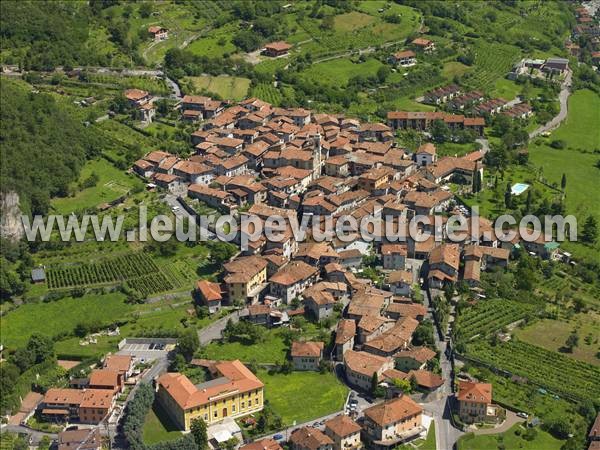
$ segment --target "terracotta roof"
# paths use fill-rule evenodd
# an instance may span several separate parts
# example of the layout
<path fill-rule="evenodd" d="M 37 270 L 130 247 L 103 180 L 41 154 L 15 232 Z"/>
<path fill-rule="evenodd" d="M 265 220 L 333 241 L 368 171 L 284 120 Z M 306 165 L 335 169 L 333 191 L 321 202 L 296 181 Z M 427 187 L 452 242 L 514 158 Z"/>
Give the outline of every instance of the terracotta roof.
<path fill-rule="evenodd" d="M 292 48 L 292 45 L 291 45 L 284 41 L 275 41 L 277 42 L 272 42 L 265 45 L 265 48 L 268 50 L 282 51 L 286 51 Z"/>
<path fill-rule="evenodd" d="M 334 434 L 342 438 L 361 432 L 361 427 L 349 417 L 343 414 L 337 416 L 332 419 L 325 421 L 325 425 L 326 429 L 330 430 Z"/>
<path fill-rule="evenodd" d="M 410 50 L 406 50 L 404 51 L 395 53 L 393 56 L 397 59 L 409 58 L 413 58 L 416 56 L 415 52 L 414 52 Z"/>
<path fill-rule="evenodd" d="M 125 372 L 129 370 L 131 366 L 133 361 L 133 357 L 129 355 L 108 355 L 105 359 L 104 363 L 104 367 L 108 369 L 113 370 L 120 372 Z"/>
<path fill-rule="evenodd" d="M 274 440 L 269 438 L 258 440 L 240 447 L 239 450 L 283 450 L 279 443 Z"/>
<path fill-rule="evenodd" d="M 460 260 L 460 247 L 456 244 L 442 244 L 432 249 L 429 258 L 429 264 L 440 264 L 445 263 L 457 271 L 459 266 Z"/>
<path fill-rule="evenodd" d="M 416 152 L 417 154 L 421 154 L 423 153 L 433 155 L 437 154 L 436 153 L 436 148 L 434 144 L 430 143 L 425 143 L 418 148 Z"/>
<path fill-rule="evenodd" d="M 465 401 L 490 404 L 492 401 L 492 385 L 489 383 L 479 383 L 464 381 L 459 381 L 459 390 L 457 397 L 459 401 Z"/>
<path fill-rule="evenodd" d="M 424 38 L 417 38 L 412 41 L 413 46 L 414 45 L 421 46 L 427 46 L 431 44 L 433 42 L 429 40 Z"/>
<path fill-rule="evenodd" d="M 411 285 L 413 281 L 413 273 L 405 270 L 395 270 L 397 271 L 390 272 L 387 277 L 387 282 L 391 284 L 399 283 L 403 283 Z"/>
<path fill-rule="evenodd" d="M 335 342 L 336 344 L 340 345 L 344 344 L 354 337 L 356 333 L 356 321 L 349 319 L 342 319 L 337 323 Z"/>
<path fill-rule="evenodd" d="M 258 273 L 267 267 L 267 261 L 258 256 L 248 256 L 244 257 L 240 257 L 236 258 L 230 262 L 224 264 L 224 268 L 227 273 L 225 277 L 225 282 L 230 283 L 238 283 L 247 282 Z"/>
<path fill-rule="evenodd" d="M 170 153 L 161 151 L 154 151 L 149 153 L 142 159 L 157 164 L 162 160 L 165 158 L 172 156 Z"/>
<path fill-rule="evenodd" d="M 386 255 L 399 254 L 405 256 L 407 255 L 407 248 L 406 244 L 383 244 L 381 247 L 381 253 L 382 255 Z"/>
<path fill-rule="evenodd" d="M 348 350 L 344 354 L 344 362 L 347 367 L 354 372 L 370 377 L 375 373 L 381 370 L 383 366 L 390 363 L 391 359 L 386 357 L 384 357 L 361 351 Z"/>
<path fill-rule="evenodd" d="M 411 317 L 406 317 L 399 320 L 393 327 L 377 337 L 364 344 L 363 348 L 370 348 L 387 353 L 392 352 L 404 346 L 410 342 L 413 334 L 419 323 L 419 322 Z"/>
<path fill-rule="evenodd" d="M 75 450 L 94 450 L 102 447 L 102 440 L 100 435 L 99 428 L 94 428 L 90 429 L 84 429 L 68 430 L 60 432 L 57 439 L 58 450 L 67 450 L 71 449 Z"/>
<path fill-rule="evenodd" d="M 248 316 L 266 315 L 270 314 L 271 310 L 270 306 L 263 304 L 253 304 L 248 306 Z"/>
<path fill-rule="evenodd" d="M 382 403 L 364 410 L 364 415 L 373 422 L 381 427 L 385 427 L 392 424 L 399 422 L 408 418 L 422 413 L 423 409 L 408 396 L 403 394 L 402 396 Z"/>
<path fill-rule="evenodd" d="M 429 371 L 425 370 L 411 370 L 408 374 L 408 378 L 414 378 L 419 387 L 423 387 L 429 389 L 435 389 L 443 385 L 444 381 L 440 376 Z"/>
<path fill-rule="evenodd" d="M 136 101 L 140 100 L 149 95 L 148 91 L 137 89 L 129 89 L 124 92 L 125 97 L 129 100 Z"/>
<path fill-rule="evenodd" d="M 104 389 L 86 389 L 84 393 L 80 408 L 91 408 L 108 409 L 112 406 L 112 402 L 114 397 L 114 393 L 112 390 Z"/>
<path fill-rule="evenodd" d="M 323 350 L 324 346 L 324 342 L 305 342 L 293 341 L 291 349 L 291 357 L 321 357 Z"/>
<path fill-rule="evenodd" d="M 78 405 L 82 402 L 84 390 L 74 389 L 50 388 L 44 396 L 43 403 L 48 404 L 74 404 Z"/>
<path fill-rule="evenodd" d="M 263 383 L 247 368 L 238 360 L 233 361 L 226 361 L 215 364 L 215 369 L 217 373 L 221 375 L 222 383 L 208 384 L 204 387 L 196 387 L 185 375 L 178 373 L 167 373 L 163 375 L 158 379 L 158 383 L 162 386 L 182 409 L 187 410 L 198 407 L 207 403 L 215 397 L 222 396 L 232 393 L 242 393 L 258 389 L 264 387 Z"/>
<path fill-rule="evenodd" d="M 119 385 L 119 372 L 115 370 L 105 369 L 96 369 L 91 372 L 89 379 L 89 386 L 104 386 L 113 388 L 117 388 Z"/>
<path fill-rule="evenodd" d="M 421 363 L 422 364 L 434 358 L 437 355 L 434 351 L 427 347 L 416 347 L 410 350 L 404 350 L 395 354 L 394 357 L 397 358 L 410 358 Z"/>
<path fill-rule="evenodd" d="M 273 283 L 289 286 L 309 278 L 317 273 L 318 269 L 305 263 L 302 261 L 292 261 L 281 269 L 271 277 L 270 282 Z"/>
<path fill-rule="evenodd" d="M 415 319 L 419 316 L 425 316 L 427 312 L 427 308 L 419 303 L 391 303 L 386 310 L 389 313 L 393 313 L 397 314 L 402 317 L 411 317 Z"/>
<path fill-rule="evenodd" d="M 201 294 L 206 301 L 216 301 L 222 299 L 222 295 L 220 285 L 216 283 L 206 280 L 199 280 L 196 284 L 196 288 Z"/>

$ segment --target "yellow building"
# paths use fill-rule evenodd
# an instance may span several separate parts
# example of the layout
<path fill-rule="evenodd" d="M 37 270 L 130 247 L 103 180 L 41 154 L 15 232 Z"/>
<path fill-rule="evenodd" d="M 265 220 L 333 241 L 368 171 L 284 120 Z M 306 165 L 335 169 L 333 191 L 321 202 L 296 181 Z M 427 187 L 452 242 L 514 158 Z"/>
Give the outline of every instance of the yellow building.
<path fill-rule="evenodd" d="M 209 425 L 221 421 L 227 417 L 238 418 L 262 410 L 264 402 L 264 384 L 247 368 L 239 360 L 216 363 L 213 368 L 217 375 L 214 379 L 196 386 L 185 375 L 178 373 L 167 373 L 158 378 L 158 387 L 157 398 L 161 405 L 181 430 L 188 431 L 192 420 L 196 418 L 201 418 Z"/>
<path fill-rule="evenodd" d="M 239 257 L 224 265 L 226 273 L 224 280 L 226 284 L 230 303 L 245 303 L 249 301 L 254 304 L 254 299 L 257 299 L 261 291 L 265 288 L 267 279 L 267 261 L 259 256 L 249 256 L 245 257 Z"/>

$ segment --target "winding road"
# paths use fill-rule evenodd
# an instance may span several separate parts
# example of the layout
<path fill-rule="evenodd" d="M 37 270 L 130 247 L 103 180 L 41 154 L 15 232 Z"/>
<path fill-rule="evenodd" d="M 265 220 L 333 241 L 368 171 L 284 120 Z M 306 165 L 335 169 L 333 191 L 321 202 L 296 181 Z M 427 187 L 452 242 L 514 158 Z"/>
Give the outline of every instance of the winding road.
<path fill-rule="evenodd" d="M 568 100 L 571 93 L 572 77 L 572 71 L 569 70 L 561 86 L 561 90 L 559 95 L 560 107 L 559 113 L 548 122 L 530 133 L 528 138 L 533 139 L 539 135 L 557 128 L 567 116 L 568 112 Z"/>

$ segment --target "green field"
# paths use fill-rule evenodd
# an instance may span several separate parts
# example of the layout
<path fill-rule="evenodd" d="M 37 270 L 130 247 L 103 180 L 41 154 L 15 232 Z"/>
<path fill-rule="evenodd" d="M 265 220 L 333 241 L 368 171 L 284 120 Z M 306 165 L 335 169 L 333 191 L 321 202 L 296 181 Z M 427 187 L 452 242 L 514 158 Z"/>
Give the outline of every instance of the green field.
<path fill-rule="evenodd" d="M 143 442 L 148 445 L 157 444 L 155 443 L 175 440 L 182 436 L 181 432 L 177 430 L 177 428 L 172 422 L 164 410 L 155 402 L 153 406 L 147 414 L 145 420 L 143 427 Z"/>
<path fill-rule="evenodd" d="M 250 345 L 240 342 L 230 342 L 222 343 L 214 342 L 205 347 L 203 356 L 209 359 L 230 360 L 238 359 L 244 362 L 269 363 L 284 363 L 288 347 L 285 343 L 277 330 L 269 330 L 266 334 L 265 341 L 255 345 Z"/>
<path fill-rule="evenodd" d="M 98 180 L 95 186 L 87 188 L 81 189 L 75 184 L 72 188 L 75 193 L 73 197 L 57 198 L 53 199 L 51 203 L 55 213 L 65 215 L 75 211 L 95 208 L 101 204 L 112 201 L 127 193 L 135 186 L 141 186 L 142 182 L 137 178 L 122 171 L 114 167 L 111 163 L 104 159 L 98 159 L 87 162 L 81 171 L 78 184 L 89 178 L 93 173 L 98 176 Z"/>
<path fill-rule="evenodd" d="M 206 91 L 217 94 L 224 99 L 233 100 L 241 100 L 247 97 L 248 90 L 250 85 L 250 80 L 246 78 L 223 76 L 209 76 L 187 77 L 184 78 L 184 82 L 187 81 L 191 82 L 196 92 L 201 92 Z"/>
<path fill-rule="evenodd" d="M 522 329 L 515 330 L 515 334 L 519 339 L 531 344 L 537 345 L 552 351 L 557 351 L 566 344 L 565 342 L 572 331 L 576 330 L 580 338 L 578 346 L 573 349 L 573 353 L 565 353 L 565 355 L 599 366 L 600 366 L 600 359 L 596 356 L 600 350 L 600 345 L 598 341 L 600 338 L 600 315 L 591 312 L 586 314 L 580 314 L 567 321 L 561 321 L 549 319 L 544 319 Z M 589 335 L 589 340 L 587 343 L 585 337 Z"/>
<path fill-rule="evenodd" d="M 372 23 L 375 19 L 373 16 L 355 11 L 335 16 L 334 23 L 334 30 L 342 32 L 350 32 L 364 27 Z"/>
<path fill-rule="evenodd" d="M 445 78 L 452 80 L 454 76 L 460 76 L 472 70 L 470 67 L 456 61 L 451 61 L 445 63 L 442 70 L 442 73 Z"/>
<path fill-rule="evenodd" d="M 237 23 L 230 23 L 222 27 L 212 30 L 201 38 L 196 40 L 189 45 L 187 49 L 196 55 L 212 57 L 221 57 L 226 54 L 231 54 L 236 52 L 236 47 L 231 41 L 234 34 L 238 27 Z"/>
<path fill-rule="evenodd" d="M 333 413 L 342 409 L 347 395 L 348 389 L 331 373 L 322 374 L 315 372 L 294 372 L 290 374 L 281 374 L 269 375 L 265 370 L 260 370 L 257 375 L 265 385 L 265 397 L 270 403 L 273 408 L 282 418 L 284 424 L 291 425 L 294 421 L 299 424 L 318 417 Z"/>
<path fill-rule="evenodd" d="M 556 438 L 539 428 L 536 428 L 537 434 L 533 440 L 529 441 L 516 434 L 516 430 L 525 431 L 525 428 L 518 424 L 516 424 L 507 431 L 501 434 L 485 435 L 475 435 L 471 433 L 467 434 L 459 439 L 457 446 L 458 450 L 515 450 L 519 449 L 526 450 L 559 450 L 564 442 Z"/>
<path fill-rule="evenodd" d="M 320 83 L 338 86 L 345 86 L 351 77 L 359 75 L 368 76 L 373 76 L 377 74 L 377 70 L 383 65 L 380 61 L 370 58 L 361 63 L 354 63 L 350 58 L 340 58 L 315 64 L 311 66 L 301 74 L 306 79 L 319 80 Z"/>
<path fill-rule="evenodd" d="M 24 345 L 32 333 L 37 332 L 52 336 L 56 336 L 65 331 L 71 332 L 78 323 L 92 321 L 100 323 L 111 323 L 120 319 L 133 310 L 133 306 L 124 302 L 125 297 L 121 294 L 108 294 L 106 295 L 92 295 L 80 298 L 68 298 L 46 303 L 27 303 L 1 317 L 0 322 L 2 330 L 2 343 L 9 348 L 16 348 Z"/>
<path fill-rule="evenodd" d="M 600 170 L 594 166 L 600 158 L 593 151 L 600 148 L 600 129 L 598 125 L 598 111 L 600 111 L 600 97 L 589 90 L 583 90 L 573 93 L 569 100 L 569 113 L 565 122 L 548 138 L 536 139 L 529 147 L 531 161 L 543 169 L 543 177 L 550 183 L 560 184 L 563 173 L 567 176 L 566 199 L 567 212 L 576 216 L 580 225 L 592 213 L 600 223 L 600 202 L 590 200 L 590 193 L 600 191 Z M 576 243 L 564 242 L 563 247 L 568 251 L 572 251 L 576 257 L 581 256 L 597 260 L 600 247 L 600 240 L 594 248 Z M 561 150 L 554 149 L 548 145 L 554 140 L 563 140 L 566 144 L 566 148 Z"/>

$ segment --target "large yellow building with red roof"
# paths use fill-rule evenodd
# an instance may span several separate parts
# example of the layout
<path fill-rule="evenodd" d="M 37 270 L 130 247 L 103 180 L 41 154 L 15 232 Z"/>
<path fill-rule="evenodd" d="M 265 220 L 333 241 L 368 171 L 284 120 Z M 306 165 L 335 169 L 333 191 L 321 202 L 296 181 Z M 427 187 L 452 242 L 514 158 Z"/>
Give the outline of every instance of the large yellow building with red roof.
<path fill-rule="evenodd" d="M 158 378 L 158 388 L 157 397 L 160 403 L 180 429 L 188 431 L 192 420 L 196 418 L 201 418 L 209 425 L 221 421 L 227 417 L 238 418 L 262 410 L 264 403 L 264 384 L 246 367 L 238 360 L 215 363 L 210 369 L 216 374 L 214 379 L 195 386 L 185 375 L 178 373 L 167 373 Z"/>

